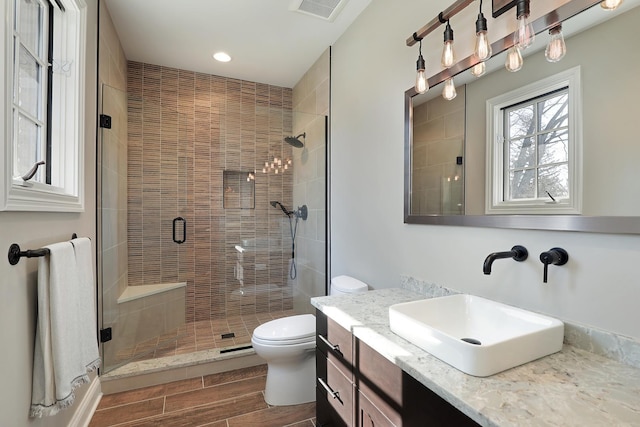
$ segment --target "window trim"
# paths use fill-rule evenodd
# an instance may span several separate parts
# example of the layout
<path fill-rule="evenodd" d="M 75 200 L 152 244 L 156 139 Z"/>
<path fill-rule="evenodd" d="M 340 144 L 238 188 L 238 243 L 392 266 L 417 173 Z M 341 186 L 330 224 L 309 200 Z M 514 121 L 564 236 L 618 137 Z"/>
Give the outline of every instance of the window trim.
<path fill-rule="evenodd" d="M 84 211 L 84 151 L 85 129 L 85 93 L 86 89 L 85 76 L 87 8 L 85 0 L 63 0 L 64 14 L 60 10 L 56 1 L 51 12 L 59 14 L 58 35 L 63 40 L 59 57 L 67 59 L 72 52 L 73 60 L 68 69 L 75 78 L 70 82 L 59 78 L 58 88 L 58 97 L 53 97 L 59 105 L 53 105 L 52 121 L 64 124 L 58 132 L 53 131 L 52 140 L 61 142 L 51 153 L 53 163 L 62 161 L 63 166 L 57 177 L 54 172 L 51 185 L 13 178 L 14 131 L 13 116 L 14 43 L 13 38 L 13 25 L 7 25 L 5 31 L 0 32 L 0 54 L 4 62 L 0 69 L 0 81 L 4 83 L 0 88 L 0 96 L 6 101 L 0 103 L 0 116 L 5 123 L 3 135 L 5 142 L 4 149 L 0 149 L 0 164 L 5 168 L 0 173 L 0 211 L 80 212 Z M 0 7 L 0 18 L 5 22 L 14 16 L 13 1 L 6 1 L 4 7 Z M 56 30 L 54 26 L 54 38 Z"/>
<path fill-rule="evenodd" d="M 487 145 L 485 184 L 485 211 L 486 215 L 497 214 L 580 214 L 582 209 L 582 107 L 580 65 L 490 99 L 486 101 Z M 569 118 L 568 129 L 570 140 L 568 157 L 570 198 L 558 203 L 551 203 L 540 199 L 534 200 L 504 201 L 504 165 L 503 108 L 530 100 L 568 86 L 569 102 Z"/>

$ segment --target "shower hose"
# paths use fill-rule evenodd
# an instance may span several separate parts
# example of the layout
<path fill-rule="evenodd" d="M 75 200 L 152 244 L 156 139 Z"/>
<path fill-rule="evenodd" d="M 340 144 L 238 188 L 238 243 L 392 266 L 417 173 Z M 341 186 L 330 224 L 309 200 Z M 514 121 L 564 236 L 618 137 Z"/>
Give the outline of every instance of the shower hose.
<path fill-rule="evenodd" d="M 295 214 L 289 217 L 289 222 L 292 241 L 292 245 L 291 262 L 289 272 L 289 277 L 292 279 L 296 279 L 297 275 L 297 271 L 295 255 L 295 240 L 298 226 L 299 216 Z M 292 218 L 292 217 L 293 216 L 295 217 L 295 225 Z"/>

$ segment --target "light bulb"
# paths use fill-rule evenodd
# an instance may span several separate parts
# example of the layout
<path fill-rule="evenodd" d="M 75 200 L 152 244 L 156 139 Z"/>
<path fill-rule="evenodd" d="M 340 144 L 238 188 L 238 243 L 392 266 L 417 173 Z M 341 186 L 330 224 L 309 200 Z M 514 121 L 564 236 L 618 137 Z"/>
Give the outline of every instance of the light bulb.
<path fill-rule="evenodd" d="M 529 0 L 519 0 L 517 4 L 517 16 L 518 26 L 517 30 L 514 34 L 514 44 L 518 45 L 522 49 L 528 48 L 535 40 L 535 33 L 531 24 L 528 19 L 530 14 L 529 5 Z"/>
<path fill-rule="evenodd" d="M 447 100 L 453 100 L 457 95 L 455 87 L 453 80 L 453 78 L 448 78 L 445 82 L 442 94 L 443 98 Z"/>
<path fill-rule="evenodd" d="M 600 4 L 603 9 L 608 10 L 614 10 L 619 7 L 622 3 L 622 0 L 602 0 Z"/>
<path fill-rule="evenodd" d="M 415 32 L 413 35 L 414 40 L 419 43 L 419 55 L 416 64 L 416 68 L 417 72 L 416 75 L 415 88 L 416 92 L 420 94 L 428 91 L 429 87 L 426 74 L 425 75 L 426 64 L 421 52 L 422 42 L 422 38 L 418 37 Z"/>
<path fill-rule="evenodd" d="M 561 25 L 560 25 L 549 30 L 550 39 L 545 50 L 545 57 L 548 62 L 558 62 L 565 56 L 566 52 L 566 47 L 563 36 L 562 32 Z"/>
<path fill-rule="evenodd" d="M 514 46 L 508 50 L 506 59 L 505 64 L 506 69 L 511 72 L 517 72 L 522 68 L 523 64 L 523 60 L 520 52 L 520 48 L 518 46 Z"/>
<path fill-rule="evenodd" d="M 453 48 L 453 41 L 448 41 L 444 43 L 444 45 L 441 60 L 442 67 L 447 68 L 451 67 L 455 63 L 455 58 Z"/>
<path fill-rule="evenodd" d="M 489 43 L 486 31 L 483 32 L 477 33 L 475 48 L 475 53 L 478 58 L 482 61 L 484 61 L 490 58 L 492 54 L 491 44 Z"/>
<path fill-rule="evenodd" d="M 471 72 L 473 76 L 478 77 L 482 76 L 485 72 L 486 70 L 486 66 L 484 62 L 481 62 L 472 67 Z"/>
<path fill-rule="evenodd" d="M 425 93 L 429 88 L 426 75 L 424 70 L 418 70 L 416 78 L 416 82 L 415 87 L 417 93 Z"/>
<path fill-rule="evenodd" d="M 443 68 L 448 68 L 452 66 L 455 62 L 455 57 L 453 47 L 453 31 L 448 21 L 444 33 L 444 43 L 441 60 L 441 64 Z"/>
<path fill-rule="evenodd" d="M 476 26 L 476 31 L 475 54 L 482 62 L 490 58 L 492 54 L 491 44 L 489 42 L 487 34 L 487 21 L 484 17 L 481 11 L 477 17 Z"/>

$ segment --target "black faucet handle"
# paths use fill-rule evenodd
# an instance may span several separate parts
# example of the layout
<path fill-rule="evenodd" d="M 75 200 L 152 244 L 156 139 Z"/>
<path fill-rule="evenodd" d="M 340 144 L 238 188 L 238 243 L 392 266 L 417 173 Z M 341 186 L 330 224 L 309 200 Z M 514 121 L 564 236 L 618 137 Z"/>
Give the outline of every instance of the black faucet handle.
<path fill-rule="evenodd" d="M 548 272 L 548 265 L 556 265 L 560 266 L 566 264 L 569 258 L 567 251 L 561 248 L 556 247 L 549 250 L 540 254 L 540 261 L 544 264 L 543 277 L 543 282 L 547 284 Z"/>

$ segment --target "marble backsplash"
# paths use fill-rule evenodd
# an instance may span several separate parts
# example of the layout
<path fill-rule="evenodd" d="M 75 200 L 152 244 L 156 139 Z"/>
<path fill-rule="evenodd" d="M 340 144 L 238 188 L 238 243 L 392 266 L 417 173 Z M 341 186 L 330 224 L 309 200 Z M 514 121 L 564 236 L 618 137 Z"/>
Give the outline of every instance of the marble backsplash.
<path fill-rule="evenodd" d="M 564 343 L 620 362 L 640 369 L 640 343 L 632 338 L 620 335 L 586 326 L 572 323 L 560 318 L 565 323 Z M 458 294 L 462 292 L 409 276 L 401 275 L 400 287 L 420 294 L 430 298 Z"/>

